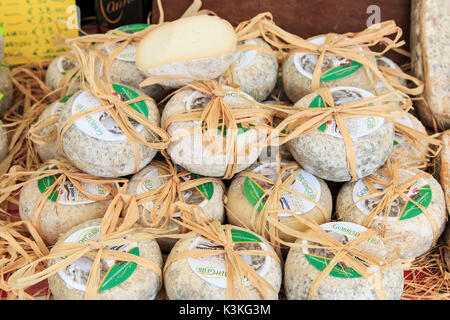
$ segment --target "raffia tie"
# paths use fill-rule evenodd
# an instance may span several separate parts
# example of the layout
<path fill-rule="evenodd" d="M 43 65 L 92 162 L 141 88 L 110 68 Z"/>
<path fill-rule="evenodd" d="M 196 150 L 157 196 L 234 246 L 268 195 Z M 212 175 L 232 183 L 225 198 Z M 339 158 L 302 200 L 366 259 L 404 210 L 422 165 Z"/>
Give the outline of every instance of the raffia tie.
<path fill-rule="evenodd" d="M 237 169 L 238 147 L 237 143 L 238 123 L 249 129 L 252 123 L 251 129 L 268 131 L 272 129 L 267 123 L 272 124 L 272 118 L 271 112 L 263 105 L 248 99 L 241 94 L 241 98 L 248 101 L 248 104 L 238 105 L 229 105 L 225 102 L 224 97 L 226 93 L 231 92 L 239 93 L 239 89 L 224 89 L 221 83 L 214 80 L 207 80 L 193 83 L 189 83 L 181 89 L 188 88 L 195 90 L 212 97 L 205 107 L 182 111 L 175 112 L 167 118 L 164 125 L 164 129 L 167 129 L 170 124 L 174 122 L 185 121 L 198 121 L 198 128 L 202 135 L 202 141 L 211 151 L 217 154 L 232 155 L 228 160 L 227 167 L 223 178 L 228 179 L 232 178 Z M 247 155 L 252 147 L 263 147 L 250 145 L 246 149 L 243 155 Z M 172 137 L 172 142 L 178 139 L 182 137 Z M 224 130 L 228 131 L 224 139 Z M 254 106 L 261 106 L 264 108 L 257 108 Z"/>
<path fill-rule="evenodd" d="M 411 106 L 411 100 L 403 100 L 403 98 L 393 97 L 393 93 L 389 92 L 382 95 L 361 100 L 353 101 L 339 106 L 335 106 L 333 97 L 329 88 L 320 88 L 314 92 L 321 96 L 324 102 L 325 108 L 309 108 L 289 109 L 285 108 L 285 111 L 288 115 L 272 132 L 268 139 L 268 144 L 277 146 L 315 130 L 324 123 L 330 120 L 335 121 L 344 141 L 348 168 L 353 181 L 357 181 L 356 162 L 356 157 L 351 136 L 345 124 L 345 119 L 368 116 L 384 118 L 388 120 L 394 120 L 403 116 L 404 112 L 396 112 L 395 114 L 391 111 L 407 111 Z M 400 107 L 393 102 L 401 100 L 404 103 Z M 279 136 L 284 129 L 288 132 L 286 136 Z"/>
<path fill-rule="evenodd" d="M 291 187 L 301 169 L 296 162 L 292 162 L 285 164 L 280 163 L 280 159 L 278 154 L 277 161 L 277 179 L 274 181 L 259 173 L 249 170 L 242 171 L 236 175 L 242 177 L 247 177 L 253 180 L 264 182 L 270 186 L 255 205 L 253 209 L 251 220 L 255 224 L 246 227 L 259 234 L 268 238 L 270 242 L 278 254 L 280 254 L 280 245 L 276 240 L 279 236 L 279 227 L 278 215 L 286 211 L 280 208 L 280 198 L 286 193 L 290 193 L 297 197 L 304 199 L 313 203 L 321 212 L 324 218 L 326 217 L 326 211 L 320 203 L 312 199 L 306 195 L 292 189 Z M 256 210 L 264 200 L 264 205 L 261 211 Z M 293 216 L 295 217 L 302 212 L 296 212 Z M 269 219 L 270 215 L 274 219 Z"/>
<path fill-rule="evenodd" d="M 132 228 L 139 217 L 139 213 L 135 197 L 126 194 L 127 183 L 117 189 L 119 189 L 118 193 L 109 206 L 100 225 L 100 235 L 98 239 L 92 239 L 85 243 L 71 243 L 63 242 L 53 247 L 49 254 L 28 264 L 14 272 L 8 280 L 8 285 L 14 288 L 20 288 L 30 286 L 48 278 L 74 262 L 83 256 L 94 257 L 94 261 L 90 271 L 86 286 L 84 299 L 96 299 L 100 277 L 100 271 L 101 259 L 108 259 L 133 262 L 151 270 L 162 279 L 162 272 L 158 265 L 148 259 L 128 253 L 107 249 L 109 247 L 122 245 L 135 242 L 146 241 L 157 238 L 162 233 L 158 230 L 147 228 Z M 35 268 L 41 261 L 57 260 L 55 264 L 42 271 L 36 272 Z M 119 217 L 124 214 L 124 219 Z M 125 235 L 131 235 L 125 239 Z"/>
<path fill-rule="evenodd" d="M 219 221 L 205 222 L 198 212 L 193 211 L 192 207 L 182 203 L 175 204 L 185 212 L 191 212 L 191 216 L 184 215 L 182 221 L 173 220 L 177 223 L 184 226 L 188 229 L 193 231 L 215 243 L 222 246 L 224 249 L 212 250 L 193 249 L 173 255 L 168 258 L 164 267 L 164 273 L 173 262 L 190 258 L 201 258 L 224 254 L 227 278 L 226 300 L 249 299 L 245 289 L 244 276 L 250 284 L 259 292 L 263 299 L 270 299 L 270 292 L 276 292 L 272 285 L 255 271 L 241 256 L 244 255 L 266 255 L 272 258 L 279 263 L 282 263 L 276 254 L 262 250 L 234 250 L 231 232 L 232 226 L 228 224 L 222 226 Z"/>
<path fill-rule="evenodd" d="M 167 148 L 169 144 L 169 136 L 166 131 L 162 129 L 144 116 L 132 108 L 130 104 L 142 101 L 152 101 L 156 104 L 152 98 L 146 95 L 141 95 L 136 98 L 127 101 L 123 101 L 113 93 L 112 84 L 108 75 L 110 66 L 107 61 L 106 55 L 99 50 L 92 50 L 85 54 L 76 44 L 74 47 L 78 62 L 81 68 L 82 76 L 82 85 L 83 89 L 93 94 L 100 102 L 101 106 L 87 110 L 69 117 L 59 128 L 58 141 L 60 151 L 64 154 L 62 146 L 62 138 L 68 129 L 79 119 L 87 115 L 107 110 L 119 127 L 130 143 L 133 151 L 135 163 L 134 173 L 138 171 L 141 163 L 139 147 L 143 146 L 159 150 Z M 131 123 L 130 118 L 141 124 L 148 132 L 152 134 L 153 141 L 148 142 L 136 129 Z M 104 71 L 99 73 L 98 69 Z"/>
<path fill-rule="evenodd" d="M 385 165 L 379 172 L 384 178 L 379 177 L 375 175 L 371 175 L 363 179 L 364 183 L 369 188 L 369 194 L 363 197 L 349 207 L 344 214 L 344 217 L 354 207 L 360 202 L 366 200 L 380 197 L 380 199 L 375 201 L 376 206 L 367 215 L 361 224 L 366 227 L 371 227 L 377 217 L 383 217 L 383 227 L 381 236 L 385 237 L 385 229 L 393 201 L 398 198 L 402 198 L 408 202 L 412 203 L 421 210 L 430 224 L 433 234 L 433 244 L 435 244 L 439 235 L 439 228 L 436 219 L 423 206 L 412 199 L 405 194 L 409 189 L 413 185 L 421 179 L 429 176 L 429 174 L 422 171 L 403 182 L 400 181 L 400 159 L 393 160 L 389 158 Z M 375 183 L 381 185 L 385 188 L 380 191 L 375 187 Z"/>
<path fill-rule="evenodd" d="M 90 200 L 99 201 L 111 200 L 116 193 L 116 189 L 113 187 L 113 183 L 128 181 L 125 179 L 108 179 L 100 178 L 82 172 L 72 166 L 70 162 L 63 158 L 60 158 L 47 161 L 40 169 L 33 171 L 28 171 L 13 167 L 8 174 L 4 174 L 0 183 L 0 194 L 2 198 L 9 196 L 14 192 L 26 185 L 48 177 L 55 176 L 55 181 L 52 185 L 48 186 L 46 191 L 41 194 L 33 212 L 32 223 L 36 228 L 42 237 L 42 233 L 40 223 L 41 212 L 49 197 L 56 189 L 59 186 L 64 186 L 67 180 L 68 180 L 84 195 Z M 103 186 L 109 192 L 109 196 L 103 196 L 92 194 L 81 184 L 82 182 L 95 184 Z M 26 181 L 19 183 L 15 183 L 19 178 Z"/>
<path fill-rule="evenodd" d="M 182 192 L 191 189 L 208 182 L 216 183 L 222 186 L 225 191 L 225 186 L 221 180 L 207 177 L 188 180 L 189 181 L 181 181 L 181 177 L 190 173 L 187 171 L 178 172 L 177 167 L 171 161 L 165 151 L 161 152 L 165 158 L 165 162 L 153 161 L 151 164 L 156 167 L 161 174 L 150 179 L 157 179 L 162 178 L 167 180 L 159 187 L 136 196 L 137 205 L 142 206 L 147 203 L 155 201 L 150 211 L 150 222 L 144 213 L 141 217 L 145 225 L 153 228 L 164 229 L 170 221 L 170 219 L 178 207 L 173 204 L 176 202 L 186 203 Z M 203 208 L 195 205 L 195 209 L 203 214 Z M 183 229 L 182 233 L 187 230 Z"/>

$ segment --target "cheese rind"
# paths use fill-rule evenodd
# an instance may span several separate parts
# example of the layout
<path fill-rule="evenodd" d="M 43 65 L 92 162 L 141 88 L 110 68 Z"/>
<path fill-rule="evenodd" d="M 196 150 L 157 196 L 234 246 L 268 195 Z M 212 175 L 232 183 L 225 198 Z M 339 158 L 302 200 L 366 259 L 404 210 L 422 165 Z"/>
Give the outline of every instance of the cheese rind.
<path fill-rule="evenodd" d="M 0 115 L 1 115 L 7 110 L 11 107 L 13 94 L 13 87 L 12 82 L 10 78 L 10 72 L 8 68 L 0 65 Z"/>
<path fill-rule="evenodd" d="M 0 119 L 0 162 L 7 156 L 8 150 L 8 140 L 7 133 L 4 127 L 3 128 L 3 123 Z"/>

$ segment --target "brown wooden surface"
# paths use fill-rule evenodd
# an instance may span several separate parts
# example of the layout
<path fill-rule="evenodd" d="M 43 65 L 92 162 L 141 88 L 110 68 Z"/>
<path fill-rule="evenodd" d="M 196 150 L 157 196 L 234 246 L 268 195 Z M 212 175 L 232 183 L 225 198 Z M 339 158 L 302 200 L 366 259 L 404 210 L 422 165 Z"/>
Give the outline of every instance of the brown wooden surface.
<path fill-rule="evenodd" d="M 202 0 L 202 8 L 211 10 L 235 26 L 239 23 L 253 17 L 259 13 L 267 11 L 271 12 L 277 25 L 290 32 L 306 38 L 320 34 L 332 32 L 340 33 L 361 31 L 367 27 L 366 23 L 371 14 L 365 13 L 370 5 L 378 5 L 380 9 L 381 21 L 393 19 L 403 30 L 403 38 L 406 42 L 404 49 L 409 50 L 410 0 Z M 191 4 L 193 0 L 162 0 L 165 16 L 165 21 L 171 21 L 178 18 Z M 155 1 L 153 1 L 152 23 L 157 23 L 160 15 Z M 407 61 L 404 57 L 395 54 L 387 56 L 392 58 L 398 63 L 402 64 Z"/>

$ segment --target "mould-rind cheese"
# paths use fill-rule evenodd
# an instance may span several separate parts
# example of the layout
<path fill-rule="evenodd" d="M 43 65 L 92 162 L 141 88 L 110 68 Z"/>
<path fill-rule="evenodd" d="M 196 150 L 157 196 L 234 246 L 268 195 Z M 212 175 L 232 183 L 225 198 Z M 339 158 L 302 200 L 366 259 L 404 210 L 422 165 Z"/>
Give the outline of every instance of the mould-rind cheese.
<path fill-rule="evenodd" d="M 3 124 L 3 123 L 0 119 L 0 162 L 7 156 L 8 150 L 8 139 L 7 132 L 4 127 Z"/>
<path fill-rule="evenodd" d="M 1 115 L 12 106 L 13 87 L 12 82 L 10 78 L 10 72 L 8 68 L 9 67 L 1 66 L 0 64 L 0 115 Z"/>
<path fill-rule="evenodd" d="M 75 66 L 72 61 L 71 63 L 65 56 L 58 56 L 51 61 L 48 67 L 46 74 L 45 83 L 52 91 L 57 89 L 60 87 L 61 81 L 65 74 L 63 74 L 71 69 Z M 80 81 L 70 81 L 66 92 L 67 96 L 76 92 L 81 89 L 81 85 Z"/>

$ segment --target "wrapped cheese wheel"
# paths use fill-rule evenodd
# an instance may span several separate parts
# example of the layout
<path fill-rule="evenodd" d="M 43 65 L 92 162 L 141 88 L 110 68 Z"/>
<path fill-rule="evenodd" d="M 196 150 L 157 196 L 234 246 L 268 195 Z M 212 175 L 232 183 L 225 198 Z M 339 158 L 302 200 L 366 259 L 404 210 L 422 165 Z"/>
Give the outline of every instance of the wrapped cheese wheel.
<path fill-rule="evenodd" d="M 215 79 L 225 72 L 232 63 L 237 40 L 234 30 L 230 23 L 216 16 L 198 15 L 179 19 L 161 25 L 147 34 L 138 45 L 136 51 L 136 66 L 148 76 L 161 76 L 170 75 L 179 76 L 175 79 L 162 81 L 161 85 L 175 88 L 180 87 L 193 80 L 185 77 L 194 77 L 204 79 Z"/>
<path fill-rule="evenodd" d="M 424 158 L 426 153 L 426 149 L 429 145 L 425 142 L 423 142 L 423 146 L 419 149 L 412 143 L 399 131 L 395 130 L 394 140 L 393 145 L 393 151 L 391 155 L 394 159 L 400 158 L 403 163 L 408 163 L 411 165 L 420 165 L 420 161 L 414 161 L 414 158 Z M 403 117 L 394 120 L 394 127 L 395 123 L 399 123 L 403 125 L 418 131 L 426 135 L 427 135 L 427 132 L 421 121 L 409 113 L 405 113 Z"/>
<path fill-rule="evenodd" d="M 187 204 L 200 206 L 202 209 L 202 215 L 205 221 L 217 220 L 223 223 L 225 216 L 224 212 L 223 197 L 224 191 L 221 184 L 214 182 L 208 182 L 182 192 L 183 198 Z M 164 170 L 161 170 L 155 165 L 151 163 L 144 168 L 144 169 L 132 176 L 128 185 L 127 194 L 139 195 L 151 190 L 155 190 L 159 188 L 170 178 Z M 140 218 L 138 222 L 142 225 L 147 226 L 147 223 L 151 223 L 150 212 L 154 205 L 154 201 L 149 201 L 139 206 Z M 178 239 L 162 238 L 157 239 L 159 246 L 163 252 L 170 252 L 173 246 Z M 169 219 L 168 224 L 163 228 L 169 230 L 176 229 L 170 233 L 181 233 L 182 229 L 180 225 Z M 181 181 L 187 181 L 201 177 L 195 174 L 189 173 L 181 177 Z M 171 214 L 172 218 L 179 219 L 180 215 L 178 211 Z M 185 170 L 178 166 L 178 172 L 184 172 Z"/>
<path fill-rule="evenodd" d="M 10 73 L 9 68 L 4 66 L 0 65 L 0 115 L 1 115 L 7 110 L 11 107 L 12 103 L 13 89 L 12 82 L 10 78 Z"/>
<path fill-rule="evenodd" d="M 135 263 L 102 258 L 100 262 L 100 282 L 97 292 L 97 300 L 153 300 L 159 292 L 162 284 L 159 276 L 150 269 Z M 86 290 L 86 283 L 94 261 L 93 257 L 83 256 L 48 278 L 49 288 L 55 300 L 82 300 Z M 132 254 L 149 260 L 161 268 L 162 264 L 162 257 L 158 245 L 154 239 L 147 239 L 116 246 L 107 246 L 106 249 Z M 101 219 L 95 219 L 79 224 L 60 236 L 56 245 L 60 245 L 64 243 L 85 243 L 99 238 Z M 61 257 L 56 259 L 50 259 L 48 265 L 50 267 L 61 261 Z M 139 232 L 135 231 L 123 237 L 138 236 Z"/>
<path fill-rule="evenodd" d="M 38 208 L 42 199 L 47 191 L 56 181 L 59 175 L 44 177 L 36 181 L 32 181 L 24 186 L 20 192 L 19 205 L 19 213 L 22 220 L 28 220 L 34 222 L 37 217 L 43 239 L 47 244 L 52 245 L 56 242 L 60 234 L 64 233 L 73 227 L 87 220 L 103 217 L 110 202 L 109 198 L 110 192 L 105 186 L 93 183 L 81 182 L 82 187 L 90 194 L 95 196 L 104 197 L 106 200 L 93 200 L 89 198 L 84 194 L 67 178 L 64 183 L 59 183 L 56 187 L 47 197 L 44 201 L 42 208 Z"/>
<path fill-rule="evenodd" d="M 45 109 L 39 117 L 36 125 L 50 121 L 51 124 L 42 128 L 38 134 L 43 137 L 50 136 L 47 143 L 35 143 L 36 150 L 42 162 L 64 156 L 59 152 L 56 136 L 58 128 L 57 125 L 59 117 L 59 114 L 65 106 L 66 102 L 70 99 L 71 96 L 64 97 L 64 98 L 54 102 Z"/>
<path fill-rule="evenodd" d="M 286 295 L 289 300 L 303 300 L 307 299 L 314 281 L 325 268 L 334 256 L 332 252 L 320 246 L 316 248 L 296 247 L 290 248 L 285 264 L 285 271 L 284 284 Z M 381 299 L 377 295 L 371 282 L 344 262 L 337 263 L 321 282 L 315 294 L 311 299 L 320 300 L 374 300 Z M 372 268 L 374 277 L 379 279 L 388 300 L 400 300 L 403 290 L 404 278 L 402 269 L 377 270 L 377 265 L 367 265 L 368 269 Z M 339 242 L 345 244 L 358 238 L 368 229 L 355 223 L 343 222 L 331 222 L 320 225 L 320 227 Z M 381 239 L 373 237 L 366 240 L 360 250 L 364 252 L 372 252 L 377 253 L 383 250 Z M 295 243 L 302 243 L 306 246 L 316 244 L 310 241 L 298 239 Z"/>
<path fill-rule="evenodd" d="M 191 250 L 222 250 L 224 246 L 194 232 L 190 232 L 188 237 L 178 240 L 168 257 L 165 268 L 164 277 L 165 289 L 170 300 L 227 300 L 227 275 L 232 272 L 227 269 L 224 254 L 220 254 L 203 257 L 188 256 Z M 274 291 L 269 290 L 266 299 L 277 300 L 282 278 L 282 272 L 280 262 L 268 255 L 258 254 L 260 255 L 239 255 L 243 260 L 261 277 L 271 285 Z M 276 256 L 272 247 L 260 236 L 247 229 L 231 226 L 231 235 L 232 247 L 237 253 L 241 250 L 261 250 Z M 255 300 L 263 299 L 261 293 L 244 278 L 243 283 L 244 289 L 248 299 Z M 187 254 L 186 258 L 169 261 L 180 254 Z M 237 294 L 238 289 L 234 281 L 233 283 L 236 288 L 234 294 Z M 244 275 L 235 275 L 239 277 Z"/>
<path fill-rule="evenodd" d="M 386 57 L 382 56 L 376 56 L 376 62 L 378 67 L 383 67 L 392 69 L 397 71 L 402 72 L 401 68 L 393 61 L 390 59 Z M 380 79 L 377 83 L 377 87 L 376 88 L 379 94 L 384 93 L 389 91 L 389 89 L 385 86 L 381 80 Z M 397 76 L 396 80 L 400 85 L 405 86 L 407 85 L 406 80 L 402 78 L 398 77 Z"/>
<path fill-rule="evenodd" d="M 241 90 L 249 95 L 259 102 L 265 100 L 275 87 L 277 82 L 278 70 L 278 63 L 276 57 L 264 52 L 257 50 L 248 50 L 244 51 L 239 51 L 235 54 L 233 63 L 234 79 L 235 83 L 241 86 Z M 270 46 L 262 39 L 258 38 L 246 40 L 240 44 L 247 45 L 257 45 L 271 50 Z"/>
<path fill-rule="evenodd" d="M 77 66 L 77 62 L 68 56 L 62 55 L 53 59 L 49 65 L 46 74 L 45 83 L 52 91 L 57 89 L 61 87 L 64 76 L 71 70 Z M 65 92 L 68 95 L 72 94 L 76 92 L 81 89 L 81 85 L 80 81 L 74 80 L 68 82 L 68 86 Z"/>
<path fill-rule="evenodd" d="M 122 50 L 119 53 L 112 62 L 110 69 L 111 81 L 115 83 L 120 83 L 133 88 L 139 88 L 139 84 L 146 79 L 144 74 L 140 72 L 136 65 L 136 46 L 134 43 L 130 43 Z M 148 86 L 140 89 L 145 93 L 157 101 L 161 100 L 166 94 L 166 90 L 158 84 Z M 117 28 L 117 30 L 131 34 L 143 30 L 150 25 L 145 24 L 131 24 L 133 25 L 128 25 Z M 120 43 L 120 42 L 105 47 L 104 52 L 109 56 Z"/>
<path fill-rule="evenodd" d="M 450 75 L 448 65 L 450 61 L 450 54 L 447 49 L 450 32 L 448 26 L 450 23 L 450 2 L 446 1 L 428 0 L 413 0 L 411 3 L 411 31 L 410 35 L 411 49 L 411 66 L 413 75 L 424 82 L 423 100 L 417 100 L 415 104 L 419 117 L 426 126 L 434 128 L 434 120 L 436 120 L 438 128 L 445 129 L 450 128 L 450 109 L 449 105 L 450 93 L 448 86 Z"/>
<path fill-rule="evenodd" d="M 407 258 L 417 257 L 432 248 L 444 230 L 447 218 L 444 196 L 441 186 L 432 176 L 418 169 L 402 169 L 398 168 L 394 171 L 385 166 L 375 174 L 357 181 L 345 184 L 340 191 L 337 198 L 336 209 L 337 219 L 353 222 L 374 228 L 384 238 L 384 242 L 388 250 L 398 249 L 402 257 Z"/>
<path fill-rule="evenodd" d="M 277 166 L 277 162 L 266 162 L 252 165 L 249 170 L 262 175 L 273 182 L 263 181 L 254 176 L 246 176 L 244 171 L 233 179 L 227 193 L 227 200 L 226 207 L 228 220 L 231 224 L 251 229 L 256 231 L 258 223 L 258 215 L 266 203 L 261 200 L 274 184 L 278 177 Z M 286 180 L 296 173 L 296 176 L 289 188 L 295 192 L 305 196 L 305 199 L 292 192 L 282 192 L 279 201 L 279 210 L 285 209 L 293 211 L 307 219 L 311 219 L 318 223 L 324 223 L 330 220 L 332 212 L 332 199 L 331 194 L 326 182 L 301 169 L 297 166 L 293 166 L 283 174 L 282 182 Z M 292 230 L 303 231 L 308 227 L 293 217 L 291 213 L 281 212 L 277 214 L 279 223 L 289 226 Z M 284 241 L 291 242 L 296 239 L 280 231 L 279 237 Z M 320 204 L 322 208 L 317 207 L 315 203 L 307 200 L 309 198 Z M 288 164 L 281 162 L 281 169 Z M 261 228 L 267 229 L 266 227 L 261 226 Z"/>
<path fill-rule="evenodd" d="M 7 132 L 4 127 L 3 124 L 3 123 L 0 119 L 0 162 L 7 156 L 8 152 L 8 139 Z"/>
<path fill-rule="evenodd" d="M 62 148 L 67 159 L 75 166 L 84 172 L 101 177 L 119 177 L 134 173 L 146 166 L 156 154 L 157 150 L 141 144 L 137 146 L 140 158 L 138 170 L 135 170 L 136 161 L 131 143 L 107 110 L 97 112 L 81 117 L 73 123 L 61 137 Z M 59 129 L 70 118 L 87 110 L 100 107 L 101 103 L 95 96 L 88 91 L 80 90 L 69 99 L 61 112 L 58 124 Z M 160 124 L 159 112 L 153 100 L 146 99 L 129 105 L 156 126 Z M 139 90 L 119 84 L 113 84 L 111 94 L 118 96 L 124 101 L 131 100 L 144 94 Z M 130 122 L 138 133 L 144 137 L 147 142 L 151 142 L 156 139 L 154 134 L 150 132 L 141 124 L 131 118 Z"/>
<path fill-rule="evenodd" d="M 322 65 L 320 80 L 320 86 L 329 87 L 338 87 L 342 86 L 351 87 L 358 87 L 371 92 L 375 92 L 372 83 L 362 64 L 346 58 L 326 55 Z M 314 70 L 318 61 L 318 55 L 298 52 L 289 55 L 282 65 L 282 78 L 284 91 L 291 101 L 295 103 L 311 92 L 311 83 Z M 326 35 L 321 35 L 308 39 L 309 42 L 319 45 L 324 44 Z M 375 57 L 370 56 L 365 56 L 370 62 L 376 65 Z M 350 47 L 356 49 L 363 50 L 362 46 Z"/>
<path fill-rule="evenodd" d="M 349 169 L 346 154 L 347 150 L 343 137 L 334 120 L 330 120 L 311 132 L 300 136 L 289 141 L 289 148 L 293 157 L 304 169 L 323 179 L 338 182 L 351 180 L 351 173 Z M 351 137 L 356 160 L 356 173 L 359 178 L 369 175 L 382 166 L 392 151 L 393 145 L 394 130 L 392 122 L 384 118 L 376 116 L 361 116 L 359 117 L 347 118 L 343 120 Z M 358 87 L 336 87 L 330 89 L 335 106 L 340 106 L 355 101 L 375 97 L 372 93 Z M 309 108 L 324 107 L 323 98 L 316 93 L 311 93 L 296 103 L 294 107 Z"/>
<path fill-rule="evenodd" d="M 194 173 L 210 177 L 223 177 L 227 171 L 229 164 L 237 165 L 235 172 L 239 172 L 247 168 L 256 161 L 261 152 L 267 137 L 267 128 L 256 127 L 265 125 L 264 115 L 271 112 L 262 109 L 255 105 L 250 104 L 255 100 L 243 92 L 233 90 L 227 91 L 227 87 L 224 87 L 224 102 L 229 106 L 235 107 L 236 110 L 248 108 L 255 108 L 260 113 L 251 115 L 257 119 L 247 124 L 237 124 L 237 132 L 230 132 L 236 135 L 236 142 L 237 146 L 236 161 L 233 160 L 233 150 L 227 150 L 226 141 L 230 130 L 226 127 L 222 135 L 221 127 L 209 130 L 209 134 L 214 134 L 214 146 L 208 145 L 199 120 L 168 122 L 169 118 L 178 112 L 194 112 L 201 108 L 206 108 L 213 97 L 199 91 L 188 88 L 182 90 L 177 93 L 168 101 L 161 118 L 162 127 L 166 128 L 172 139 L 167 151 L 173 162 Z"/>

